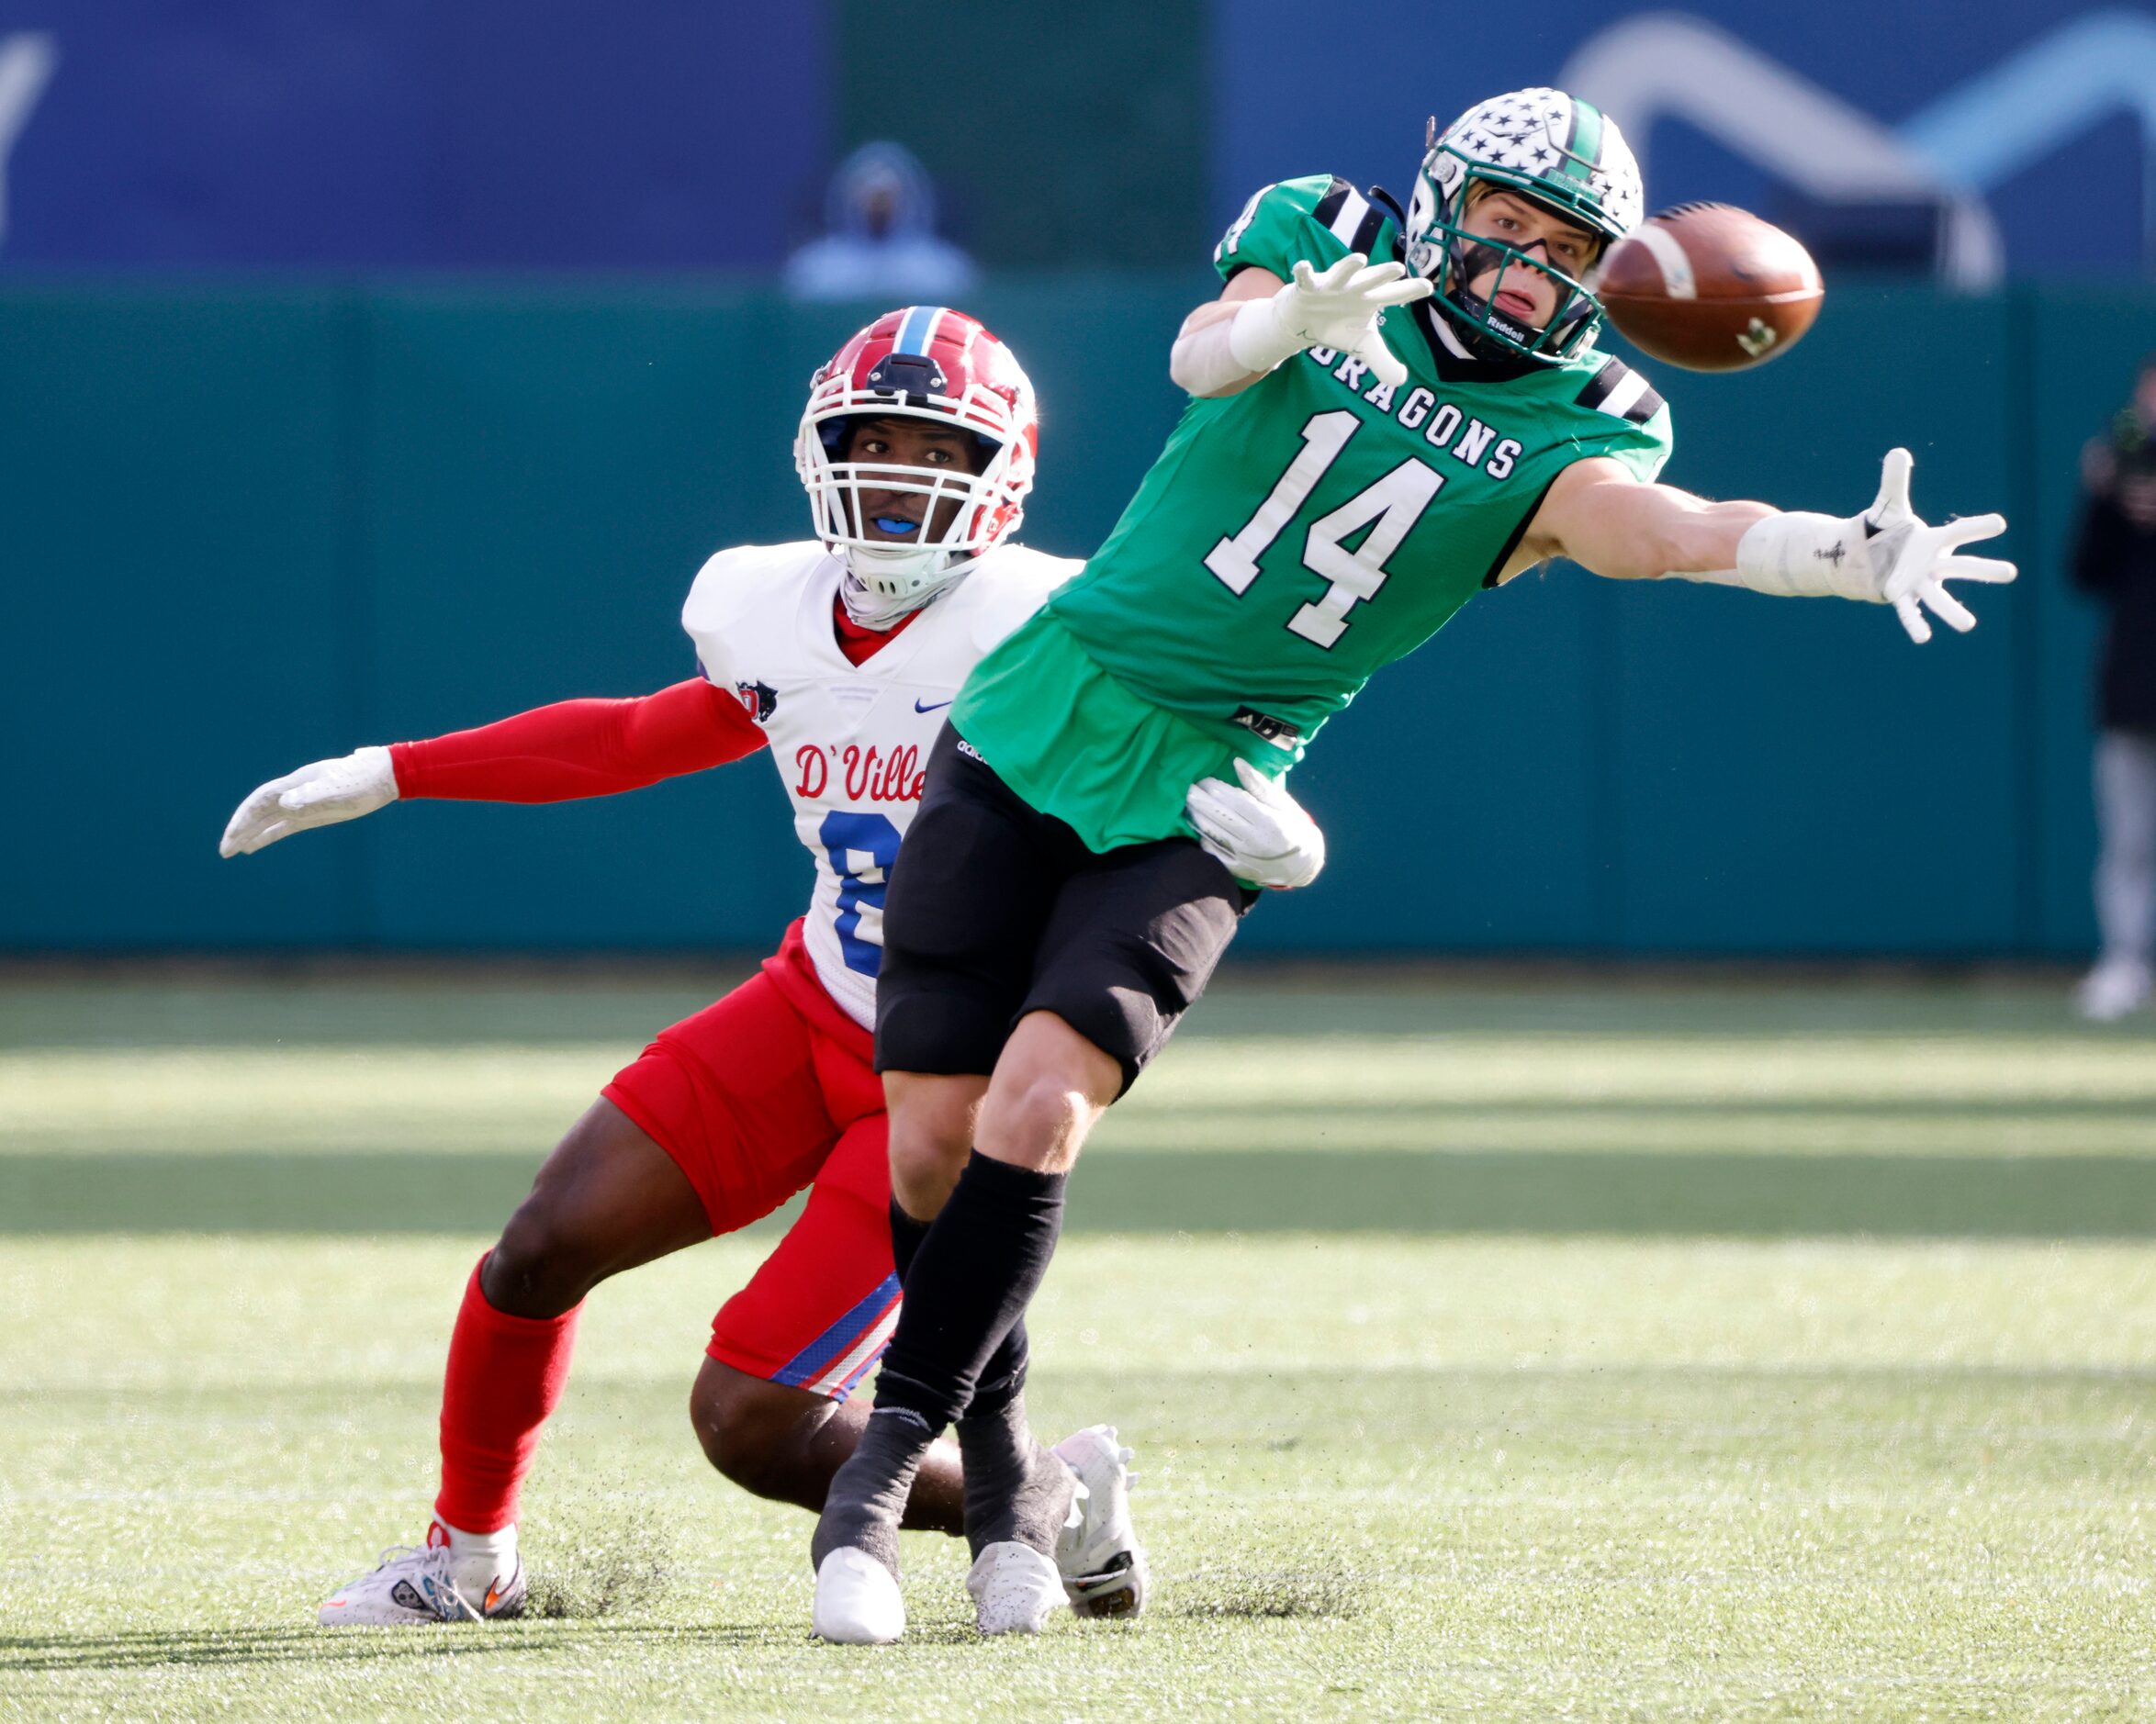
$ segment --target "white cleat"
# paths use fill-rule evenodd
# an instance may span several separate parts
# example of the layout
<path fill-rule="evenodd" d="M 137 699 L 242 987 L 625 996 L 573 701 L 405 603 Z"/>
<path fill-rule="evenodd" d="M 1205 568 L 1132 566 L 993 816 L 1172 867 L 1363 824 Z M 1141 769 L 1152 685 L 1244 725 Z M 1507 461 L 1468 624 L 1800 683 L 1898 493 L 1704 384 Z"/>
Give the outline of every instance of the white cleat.
<path fill-rule="evenodd" d="M 1080 1430 L 1055 1446 L 1052 1451 L 1071 1468 L 1082 1485 L 1079 1520 L 1061 1536 L 1055 1558 L 1062 1586 L 1072 1609 L 1082 1618 L 1133 1617 L 1142 1611 L 1149 1582 L 1148 1564 L 1132 1526 L 1129 1499 L 1130 1449 L 1119 1445 L 1115 1427 L 1104 1425 Z"/>
<path fill-rule="evenodd" d="M 378 1568 L 339 1589 L 320 1607 L 318 1619 L 322 1626 L 421 1626 L 509 1618 L 521 1615 L 526 1601 L 526 1584 L 520 1560 L 506 1582 L 499 1575 L 481 1588 L 460 1587 L 455 1580 L 451 1551 L 444 1545 L 428 1548 L 393 1547 L 384 1552 Z"/>
<path fill-rule="evenodd" d="M 2128 958 L 2113 958 L 2101 961 L 2084 977 L 2077 991 L 2077 1007 L 2083 1019 L 2102 1023 L 2115 1022 L 2135 1013 L 2149 1002 L 2155 980 L 2150 965 Z"/>
<path fill-rule="evenodd" d="M 976 1601 L 979 1630 L 984 1637 L 1012 1633 L 1039 1634 L 1062 1597 L 1062 1580 L 1055 1562 L 1026 1544 L 1005 1539 L 985 1546 L 967 1574 L 966 1586 Z"/>
<path fill-rule="evenodd" d="M 904 1636 L 906 1614 L 897 1581 L 884 1566 L 859 1549 L 843 1545 L 829 1551 L 817 1570 L 812 1617 L 812 1631 L 818 1639 L 837 1644 L 876 1645 L 895 1643 Z"/>

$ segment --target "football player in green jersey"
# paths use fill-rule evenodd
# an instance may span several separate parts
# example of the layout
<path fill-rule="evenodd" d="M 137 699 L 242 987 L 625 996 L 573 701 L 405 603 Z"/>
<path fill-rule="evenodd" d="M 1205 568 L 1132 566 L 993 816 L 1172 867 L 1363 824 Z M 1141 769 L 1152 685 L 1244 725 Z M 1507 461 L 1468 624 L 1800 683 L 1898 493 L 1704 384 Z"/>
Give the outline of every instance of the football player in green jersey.
<path fill-rule="evenodd" d="M 1536 88 L 1480 103 L 1429 144 L 1407 213 L 1326 175 L 1273 185 L 1254 196 L 1215 253 L 1225 290 L 1189 316 L 1171 352 L 1171 374 L 1194 397 L 1114 532 L 1082 572 L 979 665 L 957 701 L 891 879 L 878 1001 L 877 1058 L 890 1105 L 896 1252 L 906 1296 L 861 1446 L 835 1479 L 813 1550 L 819 1568 L 841 1547 L 876 1559 L 841 1565 L 895 1594 L 896 1514 L 920 1454 L 957 1419 L 983 1629 L 1037 1628 L 1055 1591 L 1048 1552 L 1071 1501 L 1024 1426 L 1022 1312 L 1054 1248 L 1066 1175 L 1098 1115 L 1126 1090 L 1197 996 L 1254 895 L 1190 837 L 1185 790 L 1207 778 L 1269 790 L 1371 674 L 1420 644 L 1472 597 L 1557 555 L 1611 578 L 1680 578 L 1890 604 L 1916 642 L 1931 634 L 1925 611 L 1962 631 L 1975 621 L 1945 582 L 2011 580 L 2013 565 L 1959 551 L 2004 529 L 1998 515 L 1930 527 L 1908 506 L 1908 454 L 1892 451 L 1872 507 L 1846 520 L 1699 498 L 1656 482 L 1671 447 L 1670 411 L 1645 378 L 1596 349 L 1595 264 L 1643 216 L 1639 172 L 1616 127 L 1588 102 Z M 965 1417 L 977 1385 L 998 1410 Z"/>

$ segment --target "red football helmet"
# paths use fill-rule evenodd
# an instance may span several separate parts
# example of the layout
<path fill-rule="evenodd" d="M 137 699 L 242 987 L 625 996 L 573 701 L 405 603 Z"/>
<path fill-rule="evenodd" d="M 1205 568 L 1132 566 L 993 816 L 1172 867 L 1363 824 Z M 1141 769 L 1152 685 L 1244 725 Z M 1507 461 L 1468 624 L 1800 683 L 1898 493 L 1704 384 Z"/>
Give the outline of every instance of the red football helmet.
<path fill-rule="evenodd" d="M 795 442 L 795 465 L 810 498 L 815 533 L 848 562 L 848 608 L 863 622 L 886 620 L 914 610 L 965 571 L 966 565 L 1016 530 L 1034 478 L 1039 423 L 1031 385 L 1008 348 L 974 319 L 949 308 L 914 307 L 886 313 L 852 336 L 814 376 Z M 839 460 L 849 418 L 890 416 L 926 419 L 969 432 L 988 454 L 979 473 Z M 924 496 L 924 532 L 935 522 L 938 505 L 955 498 L 960 506 L 939 538 L 911 544 L 864 536 L 859 503 L 862 489 Z"/>

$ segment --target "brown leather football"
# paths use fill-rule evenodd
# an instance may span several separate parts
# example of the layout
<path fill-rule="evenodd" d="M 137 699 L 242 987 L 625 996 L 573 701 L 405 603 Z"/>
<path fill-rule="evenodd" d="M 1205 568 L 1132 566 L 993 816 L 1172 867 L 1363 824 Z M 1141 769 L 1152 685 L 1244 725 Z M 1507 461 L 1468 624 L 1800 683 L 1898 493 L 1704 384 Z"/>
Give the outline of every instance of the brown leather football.
<path fill-rule="evenodd" d="M 1825 292 L 1817 267 L 1803 245 L 1791 235 L 1739 207 L 1715 203 L 1690 203 L 1656 214 L 1611 249 L 1602 267 L 1598 292 L 1611 321 L 1628 341 L 1650 356 L 1687 369 L 1724 372 L 1757 364 L 1786 352 L 1811 328 Z"/>

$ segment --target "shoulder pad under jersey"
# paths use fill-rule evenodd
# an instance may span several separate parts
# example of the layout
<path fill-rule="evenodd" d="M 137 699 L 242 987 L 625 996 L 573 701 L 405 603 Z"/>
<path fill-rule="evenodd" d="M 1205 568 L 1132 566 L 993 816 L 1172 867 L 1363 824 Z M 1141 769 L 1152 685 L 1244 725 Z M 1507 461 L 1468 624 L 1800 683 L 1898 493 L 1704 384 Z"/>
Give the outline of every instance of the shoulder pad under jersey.
<path fill-rule="evenodd" d="M 695 577 L 681 613 L 682 627 L 694 642 L 700 666 L 708 680 L 724 687 L 734 683 L 731 637 L 746 619 L 768 617 L 773 606 L 791 605 L 803 582 L 832 554 L 819 542 L 810 541 L 769 546 L 741 546 L 719 552 L 707 560 Z"/>
<path fill-rule="evenodd" d="M 1641 374 L 1612 355 L 1591 372 L 1578 391 L 1574 405 L 1589 411 L 1578 437 L 1583 450 L 1615 458 L 1643 482 L 1656 480 L 1674 448 L 1672 415 L 1664 398 Z"/>
<path fill-rule="evenodd" d="M 1006 544 L 993 549 L 952 597 L 964 599 L 970 614 L 973 644 L 984 654 L 1029 618 L 1045 603 L 1050 594 L 1083 569 L 1082 560 L 1056 557 L 1018 545 Z"/>
<path fill-rule="evenodd" d="M 1593 409 L 1638 425 L 1645 425 L 1664 406 L 1664 399 L 1645 377 L 1614 356 L 1609 357 L 1590 375 L 1576 398 L 1578 406 Z"/>
<path fill-rule="evenodd" d="M 1321 174 L 1277 183 L 1256 192 L 1217 246 L 1213 261 L 1225 280 L 1244 267 L 1261 267 L 1286 280 L 1298 258 L 1323 269 L 1351 252 L 1380 257 L 1390 214 L 1340 176 Z"/>

